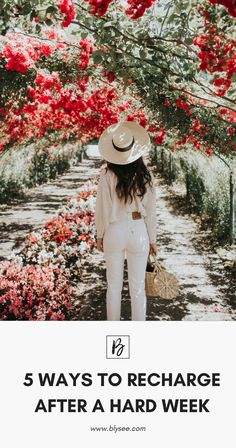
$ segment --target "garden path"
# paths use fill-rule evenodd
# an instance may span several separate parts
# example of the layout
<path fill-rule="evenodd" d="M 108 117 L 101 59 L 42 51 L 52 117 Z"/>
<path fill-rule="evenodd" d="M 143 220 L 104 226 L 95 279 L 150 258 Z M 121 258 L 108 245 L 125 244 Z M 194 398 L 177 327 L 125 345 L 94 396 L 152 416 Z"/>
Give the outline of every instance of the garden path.
<path fill-rule="evenodd" d="M 208 243 L 208 234 L 199 230 L 198 224 L 190 217 L 181 213 L 168 188 L 156 172 L 157 206 L 157 220 L 159 257 L 164 263 L 167 268 L 178 276 L 182 287 L 180 295 L 174 300 L 170 301 L 148 298 L 147 311 L 147 320 L 236 320 L 235 302 L 236 290 L 236 283 L 231 270 L 227 270 L 218 256 Z M 87 157 L 77 167 L 72 167 L 70 171 L 51 182 L 28 191 L 26 200 L 10 205 L 0 207 L 0 258 L 5 260 L 12 250 L 16 250 L 25 237 L 27 233 L 42 226 L 47 219 L 53 215 L 62 204 L 66 202 L 68 196 L 76 194 L 77 188 L 97 174 L 101 165 L 101 161 L 98 156 L 96 147 L 89 147 Z M 106 287 L 104 256 L 96 251 L 84 263 L 83 283 L 78 285 L 78 299 L 75 303 L 75 309 L 74 320 L 106 320 L 105 299 Z M 122 319 L 130 320 L 130 302 L 128 294 L 127 266 L 125 261 L 124 285 L 122 299 Z"/>
<path fill-rule="evenodd" d="M 69 171 L 50 182 L 28 190 L 24 199 L 14 201 L 10 204 L 0 206 L 0 260 L 6 259 L 10 254 L 12 250 L 17 250 L 18 247 L 25 238 L 26 234 L 43 226 L 45 222 L 54 215 L 64 202 L 65 204 L 69 196 L 75 195 L 78 188 L 89 179 L 93 178 L 97 173 L 98 169 L 96 167 L 93 159 L 86 158 L 76 166 L 71 167 Z"/>

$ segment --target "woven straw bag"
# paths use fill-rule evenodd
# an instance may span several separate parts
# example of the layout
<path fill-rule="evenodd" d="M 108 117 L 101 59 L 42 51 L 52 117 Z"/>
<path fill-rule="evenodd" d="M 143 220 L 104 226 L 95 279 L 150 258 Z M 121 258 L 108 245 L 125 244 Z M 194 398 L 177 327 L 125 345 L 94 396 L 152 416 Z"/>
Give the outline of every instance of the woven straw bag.
<path fill-rule="evenodd" d="M 146 295 L 152 297 L 158 297 L 164 299 L 170 300 L 174 298 L 178 295 L 180 288 L 179 282 L 173 273 L 168 272 L 164 266 L 154 258 L 154 263 L 148 263 L 147 270 L 151 265 L 153 268 L 152 272 L 146 270 L 145 283 Z"/>

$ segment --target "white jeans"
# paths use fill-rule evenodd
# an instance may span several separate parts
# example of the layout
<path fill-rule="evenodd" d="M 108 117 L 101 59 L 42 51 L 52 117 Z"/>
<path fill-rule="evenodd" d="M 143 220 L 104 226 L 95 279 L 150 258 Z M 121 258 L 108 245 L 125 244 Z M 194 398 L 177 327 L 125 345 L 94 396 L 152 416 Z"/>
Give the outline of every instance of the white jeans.
<path fill-rule="evenodd" d="M 103 240 L 104 255 L 106 263 L 107 293 L 106 296 L 107 316 L 107 320 L 120 320 L 121 308 L 121 294 L 123 285 L 124 265 L 125 254 L 126 255 L 128 267 L 128 275 L 129 291 L 131 299 L 131 306 L 132 320 L 140 320 L 142 321 L 146 319 L 146 305 L 145 282 L 145 274 L 150 245 L 146 225 L 143 218 L 134 220 L 131 213 L 127 212 L 123 219 L 110 224 L 105 232 Z"/>

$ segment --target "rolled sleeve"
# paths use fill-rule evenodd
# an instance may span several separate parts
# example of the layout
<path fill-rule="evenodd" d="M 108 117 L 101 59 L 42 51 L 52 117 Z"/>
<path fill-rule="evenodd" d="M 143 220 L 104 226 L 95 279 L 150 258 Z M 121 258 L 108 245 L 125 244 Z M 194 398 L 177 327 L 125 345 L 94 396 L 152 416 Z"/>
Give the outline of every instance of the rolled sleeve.
<path fill-rule="evenodd" d="M 97 238 L 103 238 L 105 230 L 109 222 L 110 208 L 112 203 L 109 186 L 108 181 L 106 174 L 106 170 L 104 168 L 101 172 L 97 188 L 96 202 L 95 209 L 95 223 L 97 234 Z"/>

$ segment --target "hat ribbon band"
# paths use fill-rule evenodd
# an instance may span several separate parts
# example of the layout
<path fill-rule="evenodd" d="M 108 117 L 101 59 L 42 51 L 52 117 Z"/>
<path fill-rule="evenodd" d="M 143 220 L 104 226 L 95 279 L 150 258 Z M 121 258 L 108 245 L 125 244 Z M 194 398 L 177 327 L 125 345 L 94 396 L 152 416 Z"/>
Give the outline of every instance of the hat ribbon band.
<path fill-rule="evenodd" d="M 113 138 L 112 141 L 113 146 L 117 151 L 121 152 L 125 152 L 130 150 L 134 144 L 135 141 L 133 137 L 133 140 L 130 145 L 126 146 L 128 147 L 121 148 L 115 145 L 113 141 Z"/>

